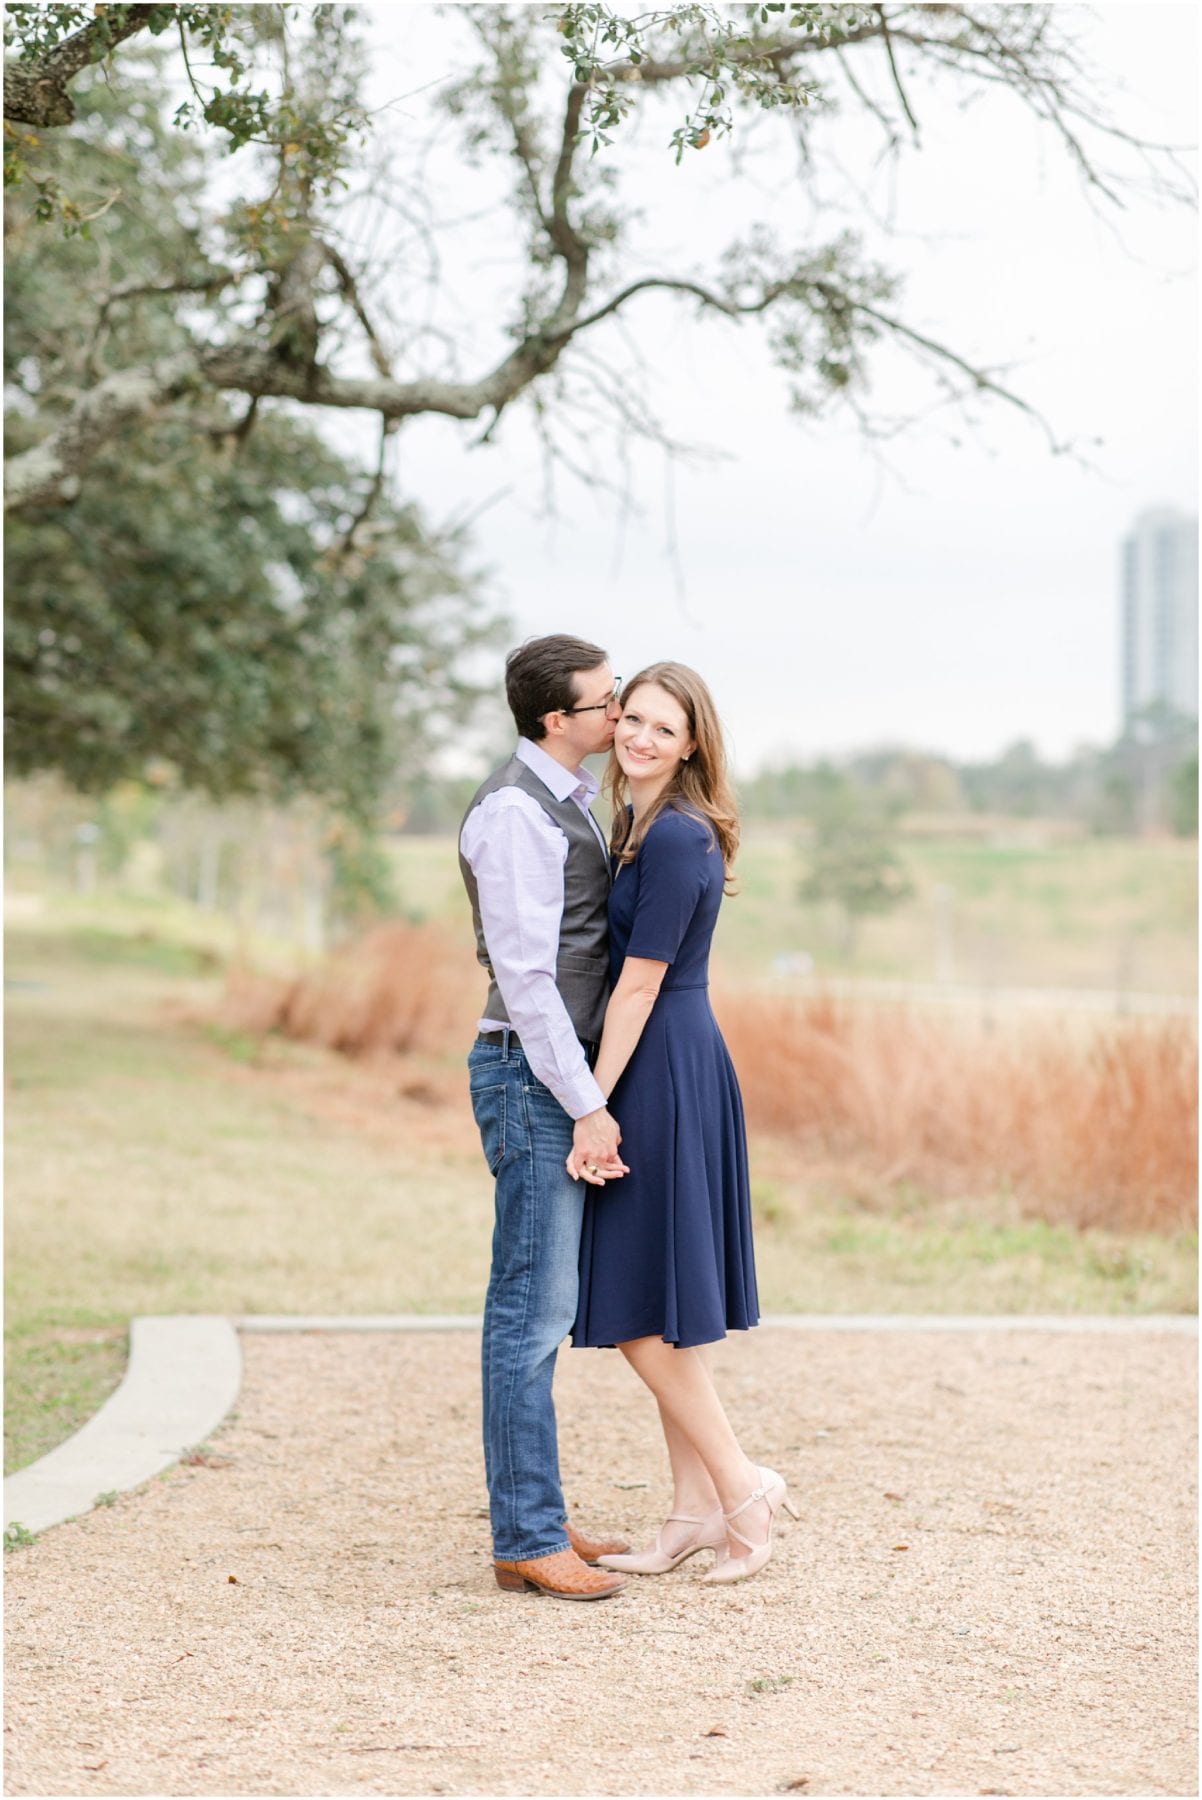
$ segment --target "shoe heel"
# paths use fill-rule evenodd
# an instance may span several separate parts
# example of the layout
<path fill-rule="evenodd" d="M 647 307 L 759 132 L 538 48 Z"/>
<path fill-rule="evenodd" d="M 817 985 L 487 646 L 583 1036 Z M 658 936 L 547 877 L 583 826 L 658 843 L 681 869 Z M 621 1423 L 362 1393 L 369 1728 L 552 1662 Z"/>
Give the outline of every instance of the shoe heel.
<path fill-rule="evenodd" d="M 786 1494 L 782 1499 L 781 1506 L 790 1516 L 794 1521 L 800 1521 L 800 1512 L 791 1499 Z"/>
<path fill-rule="evenodd" d="M 496 1582 L 499 1588 L 507 1592 L 525 1592 L 536 1584 L 528 1582 L 519 1572 L 496 1568 L 494 1571 Z"/>

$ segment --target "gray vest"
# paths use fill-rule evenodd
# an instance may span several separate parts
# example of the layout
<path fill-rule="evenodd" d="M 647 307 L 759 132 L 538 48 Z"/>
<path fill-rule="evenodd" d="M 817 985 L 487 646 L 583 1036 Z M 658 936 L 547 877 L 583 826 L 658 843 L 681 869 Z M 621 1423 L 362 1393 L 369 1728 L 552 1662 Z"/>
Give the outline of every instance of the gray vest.
<path fill-rule="evenodd" d="M 607 907 L 609 886 L 609 864 L 596 832 L 573 799 L 557 800 L 547 787 L 516 755 L 481 784 L 466 812 L 465 819 L 490 793 L 514 785 L 535 800 L 567 838 L 568 850 L 564 870 L 564 904 L 556 964 L 557 987 L 578 1037 L 589 1043 L 600 1041 L 609 984 Z M 481 921 L 477 882 L 470 866 L 460 852 L 460 869 L 471 904 L 479 961 L 491 979 L 483 1017 L 507 1022 L 509 1016 L 495 979 Z"/>

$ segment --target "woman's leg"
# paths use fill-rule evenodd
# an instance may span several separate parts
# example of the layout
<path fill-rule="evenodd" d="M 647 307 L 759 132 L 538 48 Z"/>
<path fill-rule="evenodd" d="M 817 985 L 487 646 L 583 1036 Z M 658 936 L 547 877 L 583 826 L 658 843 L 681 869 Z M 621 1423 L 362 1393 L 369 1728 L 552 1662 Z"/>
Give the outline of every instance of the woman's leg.
<path fill-rule="evenodd" d="M 688 1435 L 677 1425 L 661 1403 L 656 1400 L 668 1451 L 673 1481 L 672 1513 L 687 1519 L 707 1519 L 722 1506 L 712 1476 Z M 675 1554 L 695 1532 L 696 1527 L 677 1520 L 667 1521 L 661 1531 L 661 1542 L 668 1554 Z M 695 1353 L 712 1385 L 712 1345 L 696 1346 Z"/>
<path fill-rule="evenodd" d="M 721 1504 L 712 1477 L 689 1437 L 673 1420 L 662 1404 L 657 1400 L 661 1423 L 668 1451 L 673 1480 L 673 1512 L 705 1517 Z M 696 1353 L 712 1382 L 711 1345 L 697 1346 Z"/>
<path fill-rule="evenodd" d="M 685 1521 L 708 1519 L 721 1505 L 710 1473 L 691 1441 L 657 1400 L 672 1472 L 673 1490 L 671 1513 L 678 1516 L 666 1521 L 659 1534 L 664 1551 L 674 1556 L 696 1533 L 696 1525 Z"/>
<path fill-rule="evenodd" d="M 697 1514 L 712 1491 L 725 1512 L 734 1511 L 759 1484 L 759 1470 L 743 1453 L 714 1387 L 706 1356 L 697 1348 L 679 1349 L 654 1336 L 625 1342 L 618 1347 L 656 1398 L 668 1445 L 676 1493 L 673 1509 Z M 766 1534 L 769 1516 L 768 1503 L 761 1501 L 741 1512 L 738 1523 L 744 1535 L 755 1541 Z M 729 1546 L 731 1555 L 745 1555 L 745 1547 L 733 1539 Z M 688 1527 L 671 1527 L 675 1533 L 687 1532 Z M 682 1504 L 682 1493 L 688 1496 L 690 1504 Z M 665 1548 L 671 1549 L 671 1540 L 665 1537 Z"/>

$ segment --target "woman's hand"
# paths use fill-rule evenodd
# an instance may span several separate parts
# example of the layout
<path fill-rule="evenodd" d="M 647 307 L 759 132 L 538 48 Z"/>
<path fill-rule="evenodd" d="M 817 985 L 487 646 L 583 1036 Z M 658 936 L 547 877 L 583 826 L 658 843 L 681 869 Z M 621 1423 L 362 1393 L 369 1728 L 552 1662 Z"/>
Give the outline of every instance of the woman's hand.
<path fill-rule="evenodd" d="M 577 1120 L 573 1131 L 573 1147 L 564 1164 L 573 1180 L 583 1179 L 590 1185 L 604 1186 L 607 1179 L 617 1179 L 629 1171 L 617 1153 L 621 1135 L 617 1122 L 605 1107 Z"/>
<path fill-rule="evenodd" d="M 575 1180 L 582 1179 L 590 1185 L 604 1186 L 607 1180 L 619 1179 L 630 1170 L 617 1156 L 605 1161 L 597 1162 L 585 1153 L 574 1149 L 566 1159 L 565 1166 L 570 1176 Z"/>

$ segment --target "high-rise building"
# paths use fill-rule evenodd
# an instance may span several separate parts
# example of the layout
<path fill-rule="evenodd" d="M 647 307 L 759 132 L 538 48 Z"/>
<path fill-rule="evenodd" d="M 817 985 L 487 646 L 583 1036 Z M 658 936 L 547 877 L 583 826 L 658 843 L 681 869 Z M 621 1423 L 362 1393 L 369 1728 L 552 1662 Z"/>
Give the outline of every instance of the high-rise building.
<path fill-rule="evenodd" d="M 1198 520 L 1174 509 L 1160 508 L 1141 512 L 1121 548 L 1122 609 L 1122 701 L 1124 730 L 1138 730 L 1139 716 L 1159 704 L 1177 715 L 1198 718 Z"/>

